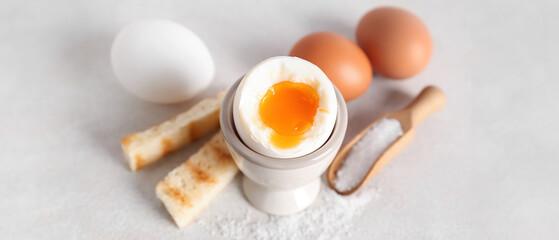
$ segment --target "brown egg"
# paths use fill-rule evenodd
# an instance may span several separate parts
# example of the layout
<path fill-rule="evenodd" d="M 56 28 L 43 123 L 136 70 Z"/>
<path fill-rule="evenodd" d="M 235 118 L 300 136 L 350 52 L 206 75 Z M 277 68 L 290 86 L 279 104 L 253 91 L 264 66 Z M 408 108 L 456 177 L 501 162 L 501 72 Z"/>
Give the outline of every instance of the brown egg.
<path fill-rule="evenodd" d="M 350 101 L 362 95 L 367 89 L 372 79 L 372 67 L 365 53 L 355 43 L 343 36 L 334 33 L 326 32 L 317 32 L 306 36 L 297 42 L 293 47 L 289 55 L 298 57 L 306 60 L 318 66 L 328 77 L 340 91 L 346 101 Z"/>
<path fill-rule="evenodd" d="M 392 7 L 381 7 L 368 12 L 359 22 L 356 32 L 356 38 L 358 43 L 366 53 L 376 72 L 388 78 L 399 79 L 409 78 L 419 73 L 428 65 L 432 52 L 432 41 L 429 31 L 423 22 L 417 17 L 411 13 L 403 9 Z"/>

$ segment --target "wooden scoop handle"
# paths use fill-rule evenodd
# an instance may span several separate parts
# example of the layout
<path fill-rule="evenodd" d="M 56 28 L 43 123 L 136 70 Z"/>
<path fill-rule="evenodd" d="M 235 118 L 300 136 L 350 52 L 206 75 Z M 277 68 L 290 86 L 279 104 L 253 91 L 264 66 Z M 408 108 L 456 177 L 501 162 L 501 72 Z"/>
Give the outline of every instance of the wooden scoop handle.
<path fill-rule="evenodd" d="M 418 124 L 424 120 L 428 116 L 436 112 L 442 108 L 446 103 L 446 97 L 442 91 L 438 88 L 434 86 L 428 86 L 422 90 L 420 94 L 404 109 L 411 112 L 411 116 L 412 122 L 414 126 Z"/>

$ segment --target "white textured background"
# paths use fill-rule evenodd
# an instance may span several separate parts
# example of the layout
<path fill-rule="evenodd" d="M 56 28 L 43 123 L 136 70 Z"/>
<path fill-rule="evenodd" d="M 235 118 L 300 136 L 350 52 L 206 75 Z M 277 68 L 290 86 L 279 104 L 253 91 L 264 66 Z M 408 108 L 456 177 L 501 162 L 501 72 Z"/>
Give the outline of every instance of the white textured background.
<path fill-rule="evenodd" d="M 142 1 L 29 1 L 3 0 L 0 4 L 0 239 L 39 239 L 91 238 L 95 239 L 210 238 L 208 231 L 196 224 L 179 231 L 153 193 L 156 183 L 197 149 L 206 138 L 138 173 L 133 173 L 127 169 L 119 148 L 119 139 L 130 133 L 164 121 L 194 104 L 195 100 L 176 105 L 160 105 L 144 102 L 128 94 L 117 82 L 110 69 L 109 48 L 113 37 L 124 24 L 148 17 L 162 17 L 172 19 L 192 29 L 206 42 L 216 62 L 217 75 L 212 85 L 199 99 L 226 87 L 256 63 L 268 57 L 287 54 L 294 43 L 305 34 L 320 30 L 334 31 L 353 39 L 355 26 L 362 15 L 377 5 L 393 5 L 405 7 L 420 16 L 429 27 L 434 39 L 434 55 L 427 70 L 407 81 L 390 81 L 376 75 L 367 94 L 349 104 L 350 120 L 349 137 L 383 113 L 401 108 L 427 84 L 439 85 L 448 96 L 447 107 L 426 120 L 417 130 L 415 141 L 370 183 L 381 190 L 379 199 L 370 203 L 361 217 L 355 219 L 355 239 L 557 239 L 559 232 L 559 105 L 557 94 L 559 87 L 559 2 L 555 1 L 394 1 L 255 1 Z M 240 193 L 238 179 L 199 216 L 207 221 L 240 205 L 248 205 Z"/>

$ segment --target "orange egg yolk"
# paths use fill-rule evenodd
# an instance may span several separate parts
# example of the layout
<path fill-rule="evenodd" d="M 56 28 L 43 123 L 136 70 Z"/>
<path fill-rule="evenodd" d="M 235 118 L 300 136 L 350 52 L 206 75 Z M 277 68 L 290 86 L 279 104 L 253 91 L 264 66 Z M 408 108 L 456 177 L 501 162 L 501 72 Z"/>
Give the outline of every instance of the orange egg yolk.
<path fill-rule="evenodd" d="M 259 113 L 263 123 L 274 130 L 274 132 L 271 137 L 271 141 L 273 145 L 279 148 L 291 148 L 298 145 L 303 139 L 303 134 L 307 132 L 313 125 L 314 120 L 319 104 L 319 96 L 316 90 L 308 84 L 284 81 L 275 84 L 270 88 L 261 100 L 259 106 Z"/>

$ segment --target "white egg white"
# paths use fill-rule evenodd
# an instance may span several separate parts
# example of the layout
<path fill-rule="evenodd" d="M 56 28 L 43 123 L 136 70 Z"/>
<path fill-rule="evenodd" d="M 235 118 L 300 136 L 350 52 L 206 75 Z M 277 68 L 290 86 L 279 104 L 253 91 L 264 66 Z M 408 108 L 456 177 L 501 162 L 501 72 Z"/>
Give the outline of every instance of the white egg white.
<path fill-rule="evenodd" d="M 236 128 L 242 141 L 251 149 L 263 155 L 279 158 L 290 158 L 302 156 L 310 153 L 321 147 L 330 136 L 336 122 L 337 110 L 337 100 L 333 85 L 325 74 L 315 65 L 305 60 L 295 57 L 280 56 L 270 58 L 258 64 L 245 75 L 236 92 L 234 106 L 234 120 Z M 316 90 L 319 96 L 319 105 L 314 120 L 313 126 L 303 136 L 303 140 L 293 148 L 277 148 L 270 140 L 274 130 L 263 123 L 259 113 L 259 105 L 262 98 L 273 85 L 286 80 L 294 82 L 308 84 Z"/>

